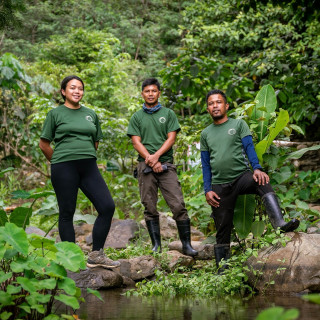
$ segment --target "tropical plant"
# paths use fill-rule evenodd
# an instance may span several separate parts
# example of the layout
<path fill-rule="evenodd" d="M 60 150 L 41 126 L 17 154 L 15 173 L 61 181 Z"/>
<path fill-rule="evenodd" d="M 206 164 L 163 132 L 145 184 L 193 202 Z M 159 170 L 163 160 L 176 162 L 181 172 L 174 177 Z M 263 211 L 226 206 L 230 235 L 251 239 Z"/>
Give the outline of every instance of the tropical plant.
<path fill-rule="evenodd" d="M 85 264 L 84 255 L 80 248 L 73 243 L 65 242 L 56 243 L 52 240 L 44 238 L 35 234 L 27 235 L 24 230 L 13 223 L 8 223 L 0 227 L 0 242 L 1 246 L 0 255 L 0 315 L 1 319 L 44 319 L 48 320 L 67 318 L 63 315 L 57 316 L 55 310 L 59 302 L 71 308 L 72 312 L 79 308 L 79 302 L 84 301 L 81 297 L 81 290 L 77 288 L 74 281 L 68 277 L 67 272 L 79 272 L 80 269 L 85 269 Z M 100 298 L 99 293 L 88 289 L 88 292 L 93 293 Z"/>

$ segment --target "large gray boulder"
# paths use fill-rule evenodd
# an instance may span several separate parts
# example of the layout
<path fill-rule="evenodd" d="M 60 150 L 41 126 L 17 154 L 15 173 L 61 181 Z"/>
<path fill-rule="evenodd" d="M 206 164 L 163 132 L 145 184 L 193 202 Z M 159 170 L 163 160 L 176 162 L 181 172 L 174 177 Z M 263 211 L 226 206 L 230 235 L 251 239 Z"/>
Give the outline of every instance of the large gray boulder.
<path fill-rule="evenodd" d="M 139 226 L 137 222 L 135 220 L 129 219 L 125 219 L 127 220 L 118 220 L 114 221 L 111 225 L 110 231 L 104 246 L 105 248 L 110 247 L 117 249 L 123 249 L 127 247 L 131 241 L 137 238 L 139 230 Z"/>
<path fill-rule="evenodd" d="M 246 263 L 253 271 L 248 272 L 249 280 L 250 285 L 262 292 L 273 292 L 294 293 L 320 291 L 320 234 L 316 234 L 296 233 L 293 232 L 285 234 L 291 238 L 285 247 L 279 245 L 267 248 L 260 251 L 257 258 L 252 256 Z M 274 280 L 274 284 L 269 284 Z M 259 275 L 256 274 L 258 271 Z"/>
<path fill-rule="evenodd" d="M 206 243 L 208 244 L 203 244 L 202 241 L 191 241 L 191 244 L 194 249 L 198 251 L 198 255 L 194 257 L 196 258 L 194 259 L 201 260 L 210 260 L 214 258 L 214 245 L 212 244 Z M 170 250 L 176 250 L 182 253 L 182 245 L 181 241 L 174 241 L 168 244 L 168 246 Z"/>
<path fill-rule="evenodd" d="M 182 266 L 184 267 L 188 267 L 193 265 L 195 261 L 192 257 L 184 255 L 178 251 L 174 250 L 173 250 L 166 252 L 166 253 L 168 260 L 168 269 L 172 272 L 178 267 Z"/>
<path fill-rule="evenodd" d="M 137 257 L 129 259 L 120 259 L 118 260 L 121 264 L 119 268 L 117 268 L 116 272 L 118 272 L 121 276 L 125 277 L 130 278 L 135 281 L 137 281 L 153 276 L 154 274 L 155 269 L 159 266 L 159 263 L 151 256 L 139 256 L 141 257 Z"/>
<path fill-rule="evenodd" d="M 138 224 L 135 220 L 129 219 L 124 220 L 113 220 L 111 226 L 107 239 L 104 246 L 105 248 L 110 247 L 117 249 L 122 249 L 126 248 L 128 244 L 132 241 L 137 238 L 139 230 L 140 229 Z M 85 236 L 86 245 L 92 245 L 92 232 L 86 232 L 86 238 Z"/>
<path fill-rule="evenodd" d="M 103 289 L 116 288 L 123 286 L 123 278 L 116 272 L 100 267 L 95 268 L 88 268 L 78 273 L 68 272 L 68 277 L 74 280 L 77 286 L 81 288 L 89 288 L 97 290 Z"/>

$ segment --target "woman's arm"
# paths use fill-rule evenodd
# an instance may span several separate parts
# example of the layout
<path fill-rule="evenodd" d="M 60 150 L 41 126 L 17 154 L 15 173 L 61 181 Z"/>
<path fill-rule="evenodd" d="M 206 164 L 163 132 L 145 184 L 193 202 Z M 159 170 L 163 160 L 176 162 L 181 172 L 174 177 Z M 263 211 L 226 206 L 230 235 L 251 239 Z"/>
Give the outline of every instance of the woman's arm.
<path fill-rule="evenodd" d="M 52 156 L 54 151 L 50 145 L 50 141 L 42 138 L 40 138 L 39 146 L 41 150 L 45 156 L 48 160 L 49 161 L 51 161 Z"/>

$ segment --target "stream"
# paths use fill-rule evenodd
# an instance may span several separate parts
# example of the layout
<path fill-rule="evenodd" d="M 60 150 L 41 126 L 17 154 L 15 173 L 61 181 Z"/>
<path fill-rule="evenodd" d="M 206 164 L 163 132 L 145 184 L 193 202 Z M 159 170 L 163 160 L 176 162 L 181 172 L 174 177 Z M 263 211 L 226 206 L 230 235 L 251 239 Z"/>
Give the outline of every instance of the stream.
<path fill-rule="evenodd" d="M 85 296 L 86 302 L 82 304 L 80 309 L 77 314 L 81 320 L 87 319 L 94 320 L 128 319 L 132 320 L 136 319 L 155 320 L 238 320 L 248 320 L 255 319 L 259 312 L 271 306 L 281 306 L 286 309 L 295 308 L 299 309 L 300 315 L 298 320 L 311 320 L 320 319 L 320 305 L 304 301 L 300 296 L 261 295 L 245 298 L 230 296 L 223 298 L 213 298 L 209 299 L 169 297 L 138 297 L 132 296 L 128 297 L 124 295 L 125 289 L 116 289 L 114 290 L 99 291 L 104 301 L 104 303 L 92 295 Z"/>

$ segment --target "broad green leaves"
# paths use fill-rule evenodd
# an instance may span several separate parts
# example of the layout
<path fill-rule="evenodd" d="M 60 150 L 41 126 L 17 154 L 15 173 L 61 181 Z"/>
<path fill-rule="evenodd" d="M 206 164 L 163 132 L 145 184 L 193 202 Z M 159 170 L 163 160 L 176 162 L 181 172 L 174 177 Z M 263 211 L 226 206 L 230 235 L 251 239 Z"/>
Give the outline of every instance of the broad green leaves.
<path fill-rule="evenodd" d="M 249 194 L 245 195 L 242 195 L 238 196 L 235 208 L 233 221 L 234 225 L 235 228 L 240 238 L 242 239 L 246 238 L 251 230 L 252 223 L 256 205 L 255 200 L 255 195 Z"/>
<path fill-rule="evenodd" d="M 274 126 L 269 128 L 269 134 L 261 141 L 256 145 L 256 151 L 260 162 L 263 162 L 263 157 L 262 159 L 263 154 L 267 152 L 270 146 L 273 142 L 273 141 L 284 128 L 285 128 L 289 121 L 289 115 L 287 111 L 282 109 L 280 109 L 280 111 L 275 123 Z"/>
<path fill-rule="evenodd" d="M 14 249 L 21 253 L 25 255 L 27 255 L 28 251 L 28 243 L 26 233 L 20 228 L 14 224 L 12 223 L 6 223 L 5 227 L 0 227 L 0 240 L 2 240 L 6 242 L 11 245 Z"/>
<path fill-rule="evenodd" d="M 256 318 L 256 320 L 293 320 L 298 319 L 299 315 L 299 310 L 297 309 L 290 309 L 286 310 L 282 307 L 272 307 L 262 311 Z"/>
<path fill-rule="evenodd" d="M 0 310 L 4 307 L 10 312 L 0 314 L 0 319 L 6 319 L 7 315 L 14 312 L 17 318 L 21 319 L 32 312 L 39 319 L 43 319 L 45 314 L 51 314 L 52 303 L 53 299 L 60 301 L 73 309 L 79 308 L 79 300 L 83 300 L 81 297 L 81 290 L 77 288 L 74 281 L 67 277 L 67 269 L 76 272 L 85 267 L 85 262 L 83 252 L 76 244 L 67 242 L 62 242 L 55 244 L 53 240 L 46 239 L 36 235 L 27 236 L 24 230 L 12 223 L 6 223 L 4 227 L 0 227 L 0 259 L 1 263 L 0 274 L 0 283 L 4 290 L 0 292 Z M 55 319 L 51 315 L 45 319 Z M 93 291 L 95 295 L 99 296 Z"/>
<path fill-rule="evenodd" d="M 258 128 L 256 128 L 256 132 L 258 136 L 259 141 L 263 140 L 267 131 L 268 123 L 272 113 L 276 110 L 277 105 L 277 101 L 275 93 L 273 88 L 271 85 L 267 85 L 263 87 L 258 93 L 255 99 L 255 105 L 251 115 L 251 119 L 258 121 Z"/>

